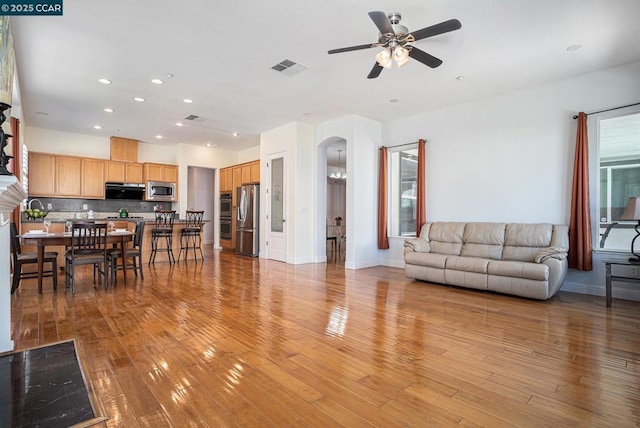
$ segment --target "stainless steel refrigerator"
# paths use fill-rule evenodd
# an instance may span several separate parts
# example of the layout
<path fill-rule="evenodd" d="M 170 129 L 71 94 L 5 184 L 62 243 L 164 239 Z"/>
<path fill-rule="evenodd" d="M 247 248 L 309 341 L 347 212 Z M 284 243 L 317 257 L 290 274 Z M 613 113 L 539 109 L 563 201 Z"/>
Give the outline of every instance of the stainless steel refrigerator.
<path fill-rule="evenodd" d="M 259 184 L 253 184 L 251 185 L 245 185 L 241 186 L 236 189 L 237 194 L 236 221 L 236 253 L 253 257 L 257 257 L 259 252 Z"/>

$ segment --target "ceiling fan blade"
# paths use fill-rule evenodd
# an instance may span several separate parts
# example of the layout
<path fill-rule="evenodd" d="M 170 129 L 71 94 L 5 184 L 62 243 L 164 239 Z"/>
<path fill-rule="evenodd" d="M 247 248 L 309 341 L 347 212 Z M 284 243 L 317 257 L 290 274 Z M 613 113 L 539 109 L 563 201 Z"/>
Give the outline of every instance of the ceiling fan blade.
<path fill-rule="evenodd" d="M 421 29 L 410 33 L 416 41 L 441 34 L 460 29 L 461 25 L 460 21 L 456 19 L 452 19 L 432 26 Z"/>
<path fill-rule="evenodd" d="M 395 33 L 386 13 L 381 11 L 374 11 L 367 13 L 370 17 L 379 30 L 381 34 L 386 34 L 390 33 L 393 34 Z"/>
<path fill-rule="evenodd" d="M 370 72 L 367 77 L 369 79 L 377 78 L 380 74 L 383 69 L 382 65 L 381 67 L 377 62 L 374 65 L 374 66 Z"/>
<path fill-rule="evenodd" d="M 411 47 L 409 51 L 409 56 L 418 61 L 432 68 L 436 68 L 442 64 L 442 60 L 439 59 L 415 47 Z"/>
<path fill-rule="evenodd" d="M 366 49 L 371 48 L 377 46 L 377 44 L 366 44 L 364 45 L 360 45 L 342 48 L 334 49 L 328 51 L 328 54 L 333 54 L 352 51 Z"/>

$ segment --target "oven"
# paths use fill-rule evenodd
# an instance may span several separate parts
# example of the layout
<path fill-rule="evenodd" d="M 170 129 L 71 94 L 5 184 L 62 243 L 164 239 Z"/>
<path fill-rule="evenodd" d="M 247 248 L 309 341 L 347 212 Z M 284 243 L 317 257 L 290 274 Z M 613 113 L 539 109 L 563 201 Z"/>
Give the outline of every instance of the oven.
<path fill-rule="evenodd" d="M 220 192 L 220 218 L 232 217 L 233 213 L 232 202 L 232 192 Z"/>
<path fill-rule="evenodd" d="M 224 218 L 220 217 L 220 239 L 231 240 L 232 238 L 232 220 L 230 217 Z"/>

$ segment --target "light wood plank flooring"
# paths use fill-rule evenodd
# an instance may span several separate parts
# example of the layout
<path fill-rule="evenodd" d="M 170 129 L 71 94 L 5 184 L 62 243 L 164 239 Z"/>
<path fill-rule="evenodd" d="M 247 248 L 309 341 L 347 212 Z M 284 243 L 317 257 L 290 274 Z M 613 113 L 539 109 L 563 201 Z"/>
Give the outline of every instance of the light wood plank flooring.
<path fill-rule="evenodd" d="M 613 299 L 613 308 L 606 308 L 604 298 L 562 292 L 550 300 L 542 302 L 407 280 L 402 269 L 380 267 L 350 271 L 340 263 L 295 265 L 236 256 L 208 248 L 205 262 L 171 265 L 161 262 L 148 269 L 146 263 L 144 282 L 130 274 L 127 288 L 120 277 L 118 285 L 107 291 L 94 289 L 89 271 L 78 282 L 76 295 L 66 292 L 63 284 L 55 294 L 46 278 L 44 295 L 37 295 L 35 280 L 25 280 L 12 300 L 12 328 L 17 350 L 75 338 L 99 410 L 109 417 L 107 426 L 137 427 L 238 426 L 300 427 L 419 426 L 623 427 L 640 426 L 640 303 Z"/>

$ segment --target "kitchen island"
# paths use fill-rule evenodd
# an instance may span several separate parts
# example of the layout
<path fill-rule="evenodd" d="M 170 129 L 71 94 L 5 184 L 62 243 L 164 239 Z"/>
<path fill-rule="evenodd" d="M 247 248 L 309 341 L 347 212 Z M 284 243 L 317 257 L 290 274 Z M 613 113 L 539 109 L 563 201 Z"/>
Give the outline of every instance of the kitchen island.
<path fill-rule="evenodd" d="M 151 231 L 155 224 L 155 220 L 151 217 L 105 218 L 83 219 L 50 218 L 47 215 L 46 219 L 51 220 L 50 233 L 60 233 L 64 232 L 66 220 L 77 221 L 114 221 L 114 227 L 120 229 L 127 229 L 132 232 L 134 232 L 136 221 L 145 221 L 145 230 L 143 240 L 142 254 L 144 263 L 148 262 L 151 251 Z M 186 219 L 175 219 L 173 230 L 173 245 L 172 247 L 176 260 L 180 251 L 180 231 L 186 224 Z M 22 219 L 21 224 L 21 233 L 25 233 L 31 230 L 44 230 L 42 219 L 31 220 L 27 219 Z M 48 251 L 58 251 L 58 266 L 64 267 L 64 247 L 48 247 Z M 168 261 L 166 253 L 159 253 L 156 258 L 156 263 Z M 37 252 L 37 246 L 23 245 L 23 252 Z M 204 219 L 201 232 L 201 239 L 206 224 L 212 221 Z M 187 260 L 193 259 L 193 252 L 187 254 Z M 133 244 L 129 242 L 129 247 Z"/>

